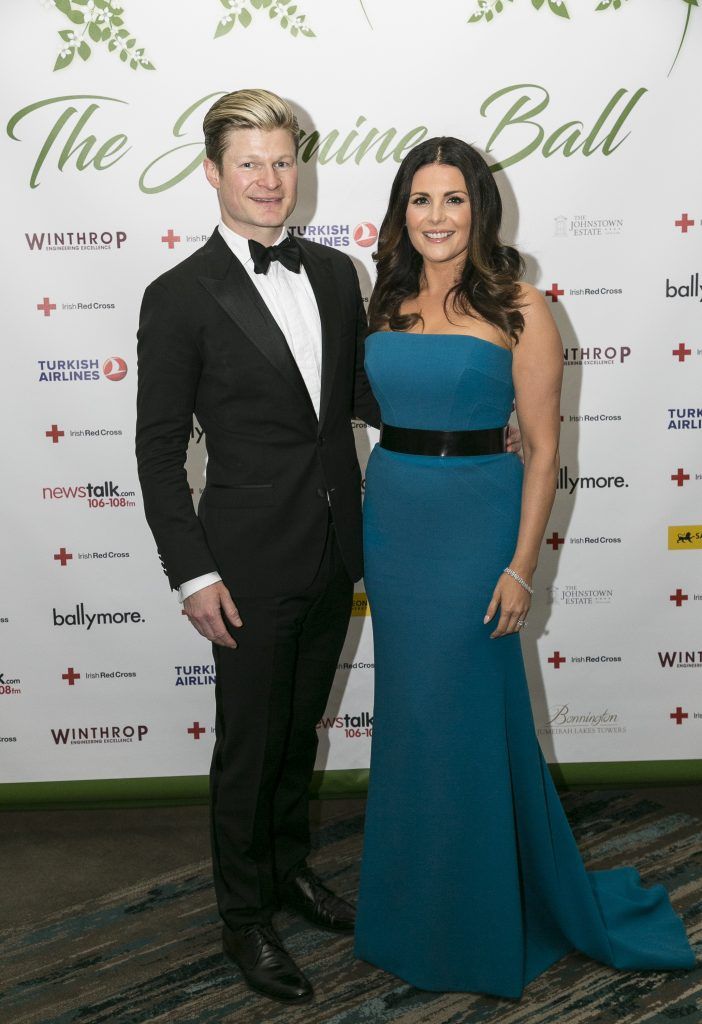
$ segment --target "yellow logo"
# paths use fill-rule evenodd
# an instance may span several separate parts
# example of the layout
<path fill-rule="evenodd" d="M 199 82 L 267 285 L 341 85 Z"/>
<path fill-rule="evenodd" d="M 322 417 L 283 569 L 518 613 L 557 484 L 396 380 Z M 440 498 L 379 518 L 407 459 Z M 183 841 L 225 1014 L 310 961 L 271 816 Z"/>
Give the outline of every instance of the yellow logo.
<path fill-rule="evenodd" d="M 365 592 L 355 592 L 353 596 L 352 611 L 352 616 L 370 616 L 370 611 L 367 596 Z"/>
<path fill-rule="evenodd" d="M 702 549 L 702 524 L 696 525 L 668 526 L 668 550 L 685 550 Z"/>

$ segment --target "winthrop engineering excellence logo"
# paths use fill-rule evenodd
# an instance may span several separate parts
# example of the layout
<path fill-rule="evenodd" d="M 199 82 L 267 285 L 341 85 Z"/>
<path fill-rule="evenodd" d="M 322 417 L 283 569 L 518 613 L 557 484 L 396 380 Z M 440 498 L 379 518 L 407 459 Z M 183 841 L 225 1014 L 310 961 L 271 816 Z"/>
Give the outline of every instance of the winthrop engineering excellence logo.
<path fill-rule="evenodd" d="M 55 252 L 60 251 L 96 251 L 116 249 L 120 249 L 127 239 L 127 234 L 123 231 L 80 231 L 73 230 L 59 232 L 25 233 L 25 238 L 29 249 L 35 251 Z"/>
<path fill-rule="evenodd" d="M 657 653 L 661 668 L 702 668 L 702 650 L 679 650 L 677 651 L 658 651 Z"/>
<path fill-rule="evenodd" d="M 142 724 L 136 725 L 99 725 L 58 728 L 51 728 L 51 734 L 55 745 L 98 745 L 131 743 L 135 741 L 142 742 L 148 733 L 148 726 Z"/>

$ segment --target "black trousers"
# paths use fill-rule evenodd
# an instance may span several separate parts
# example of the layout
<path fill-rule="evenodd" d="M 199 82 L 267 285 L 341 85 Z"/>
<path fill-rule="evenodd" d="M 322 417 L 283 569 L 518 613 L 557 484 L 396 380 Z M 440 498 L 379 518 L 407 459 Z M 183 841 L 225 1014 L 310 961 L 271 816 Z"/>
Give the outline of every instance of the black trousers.
<path fill-rule="evenodd" d="M 322 560 L 312 584 L 303 594 L 270 598 L 239 598 L 232 593 L 244 625 L 231 631 L 239 646 L 235 649 L 213 646 L 216 669 L 216 739 L 210 775 L 212 851 L 215 889 L 220 915 L 232 929 L 251 922 L 267 922 L 277 906 L 277 885 L 304 863 L 310 848 L 308 794 L 318 743 L 317 724 L 324 712 L 350 618 L 353 584 L 346 570 L 330 523 Z"/>

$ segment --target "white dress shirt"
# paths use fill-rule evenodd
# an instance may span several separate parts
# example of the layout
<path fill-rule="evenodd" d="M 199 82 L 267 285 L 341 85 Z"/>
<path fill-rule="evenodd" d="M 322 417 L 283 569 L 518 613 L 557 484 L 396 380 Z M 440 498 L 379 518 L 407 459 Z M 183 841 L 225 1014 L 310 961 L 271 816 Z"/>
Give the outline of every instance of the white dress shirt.
<path fill-rule="evenodd" d="M 249 249 L 248 239 L 238 234 L 221 221 L 217 228 L 225 242 L 247 272 L 286 339 L 306 386 L 318 418 L 320 409 L 322 350 L 322 333 L 320 317 L 314 293 L 303 266 L 298 274 L 288 270 L 278 261 L 272 261 L 266 274 L 256 274 Z M 199 590 L 221 580 L 221 576 L 214 571 L 185 582 L 179 586 L 179 598 L 181 602 Z M 288 234 L 284 227 L 274 245 L 282 242 Z"/>

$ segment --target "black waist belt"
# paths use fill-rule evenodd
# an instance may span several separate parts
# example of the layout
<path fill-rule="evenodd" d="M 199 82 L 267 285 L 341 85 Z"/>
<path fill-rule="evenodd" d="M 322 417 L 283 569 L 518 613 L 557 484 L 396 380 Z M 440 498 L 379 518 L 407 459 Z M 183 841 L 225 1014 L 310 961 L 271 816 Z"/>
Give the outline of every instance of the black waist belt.
<path fill-rule="evenodd" d="M 505 452 L 505 429 L 501 427 L 479 430 L 451 431 L 428 430 L 397 427 L 382 423 L 380 435 L 380 447 L 396 452 L 406 454 L 434 456 L 469 456 L 498 454 Z"/>

